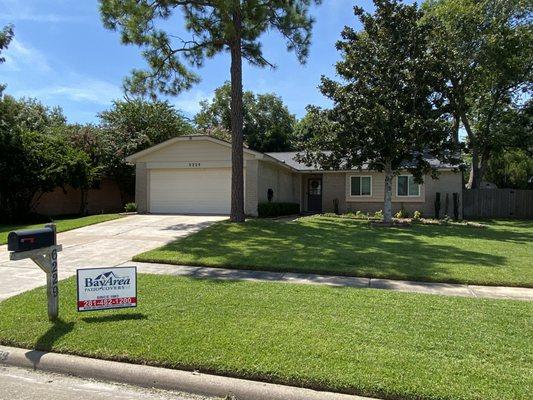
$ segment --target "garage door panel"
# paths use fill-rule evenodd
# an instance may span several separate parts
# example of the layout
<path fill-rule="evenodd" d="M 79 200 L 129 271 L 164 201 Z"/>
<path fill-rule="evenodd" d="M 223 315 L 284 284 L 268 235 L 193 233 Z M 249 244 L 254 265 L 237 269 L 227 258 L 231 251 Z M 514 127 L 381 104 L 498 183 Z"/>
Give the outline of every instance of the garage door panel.
<path fill-rule="evenodd" d="M 231 172 L 229 168 L 221 168 L 219 169 L 178 169 L 152 170 L 150 174 L 150 212 L 159 213 L 198 213 L 229 214 L 230 208 Z"/>

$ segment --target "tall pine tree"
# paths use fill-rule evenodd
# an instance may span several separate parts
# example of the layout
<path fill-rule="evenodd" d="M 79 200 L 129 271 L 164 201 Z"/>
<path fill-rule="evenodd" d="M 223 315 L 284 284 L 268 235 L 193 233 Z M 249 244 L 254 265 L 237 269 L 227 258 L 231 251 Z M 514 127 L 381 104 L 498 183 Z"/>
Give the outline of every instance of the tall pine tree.
<path fill-rule="evenodd" d="M 260 38 L 263 33 L 273 30 L 277 31 L 285 38 L 288 50 L 295 52 L 300 62 L 304 62 L 307 57 L 313 21 L 308 12 L 312 3 L 319 4 L 322 0 L 100 0 L 102 18 L 107 29 L 120 30 L 122 43 L 139 45 L 149 68 L 145 71 L 134 70 L 132 76 L 125 83 L 128 90 L 134 93 L 154 95 L 158 92 L 167 95 L 175 95 L 200 80 L 188 67 L 201 67 L 205 60 L 223 52 L 230 52 L 232 157 L 231 221 L 244 222 L 243 140 L 242 58 L 259 67 L 273 66 L 263 55 Z M 179 21 L 178 16 L 183 16 L 190 37 L 185 39 L 175 37 L 171 26 Z"/>

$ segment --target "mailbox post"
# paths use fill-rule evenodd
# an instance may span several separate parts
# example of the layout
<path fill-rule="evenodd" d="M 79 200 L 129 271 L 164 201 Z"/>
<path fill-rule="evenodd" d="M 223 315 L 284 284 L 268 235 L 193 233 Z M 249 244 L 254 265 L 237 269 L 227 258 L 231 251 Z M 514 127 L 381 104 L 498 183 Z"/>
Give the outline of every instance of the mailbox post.
<path fill-rule="evenodd" d="M 56 240 L 56 229 L 55 224 L 47 224 L 44 229 L 24 230 L 10 232 L 8 236 L 8 249 L 10 252 L 10 259 L 15 261 L 29 258 L 36 264 L 46 273 L 47 281 L 48 316 L 50 321 L 54 321 L 58 318 L 59 306 L 58 279 L 58 264 L 57 253 L 62 250 L 62 245 L 57 245 Z"/>

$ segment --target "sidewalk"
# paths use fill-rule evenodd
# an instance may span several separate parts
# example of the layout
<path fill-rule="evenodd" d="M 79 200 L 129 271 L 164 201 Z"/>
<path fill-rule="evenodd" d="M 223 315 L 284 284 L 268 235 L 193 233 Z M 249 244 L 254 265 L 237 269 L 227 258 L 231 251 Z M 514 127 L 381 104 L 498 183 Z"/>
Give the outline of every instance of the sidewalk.
<path fill-rule="evenodd" d="M 258 281 L 267 281 L 303 284 L 318 284 L 341 287 L 368 288 L 441 295 L 482 298 L 525 300 L 533 300 L 533 288 L 470 285 L 443 283 L 421 282 L 396 280 L 309 274 L 260 271 L 188 266 L 148 263 L 130 261 L 121 264 L 131 266 L 136 265 L 139 273 L 163 274 L 168 275 L 187 276 L 199 278 Z"/>

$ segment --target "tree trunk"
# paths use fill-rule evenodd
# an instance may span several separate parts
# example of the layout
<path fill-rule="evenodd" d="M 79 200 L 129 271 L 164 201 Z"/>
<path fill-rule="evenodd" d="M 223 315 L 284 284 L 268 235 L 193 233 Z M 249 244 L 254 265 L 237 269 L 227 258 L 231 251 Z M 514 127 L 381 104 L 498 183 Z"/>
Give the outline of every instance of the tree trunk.
<path fill-rule="evenodd" d="M 480 160 L 479 155 L 479 147 L 478 142 L 470 125 L 467 115 L 463 112 L 460 116 L 461 120 L 469 138 L 472 151 L 472 164 L 471 166 L 469 180 L 466 186 L 469 189 L 476 189 L 480 187 L 482 176 L 480 176 L 480 168 L 479 164 Z"/>
<path fill-rule="evenodd" d="M 454 114 L 453 118 L 452 127 L 452 140 L 457 149 L 459 148 L 459 134 L 460 118 L 456 115 Z"/>
<path fill-rule="evenodd" d="M 479 151 L 475 144 L 472 148 L 472 162 L 471 164 L 469 180 L 467 184 L 467 189 L 479 189 L 481 182 L 480 172 Z"/>
<path fill-rule="evenodd" d="M 479 170 L 478 173 L 479 184 L 481 185 L 481 182 L 483 182 L 488 166 L 488 164 L 490 156 L 490 150 L 486 148 L 485 147 L 482 151 Z"/>
<path fill-rule="evenodd" d="M 243 165 L 243 110 L 242 65 L 241 42 L 242 21 L 240 9 L 236 9 L 233 13 L 232 19 L 236 35 L 235 39 L 231 45 L 231 120 L 232 142 L 232 174 L 231 197 L 231 210 L 230 221 L 235 222 L 242 222 L 245 220 L 244 209 L 244 188 Z"/>
<path fill-rule="evenodd" d="M 392 168 L 389 162 L 385 167 L 385 185 L 384 208 L 384 223 L 392 223 L 392 185 L 393 175 Z"/>

